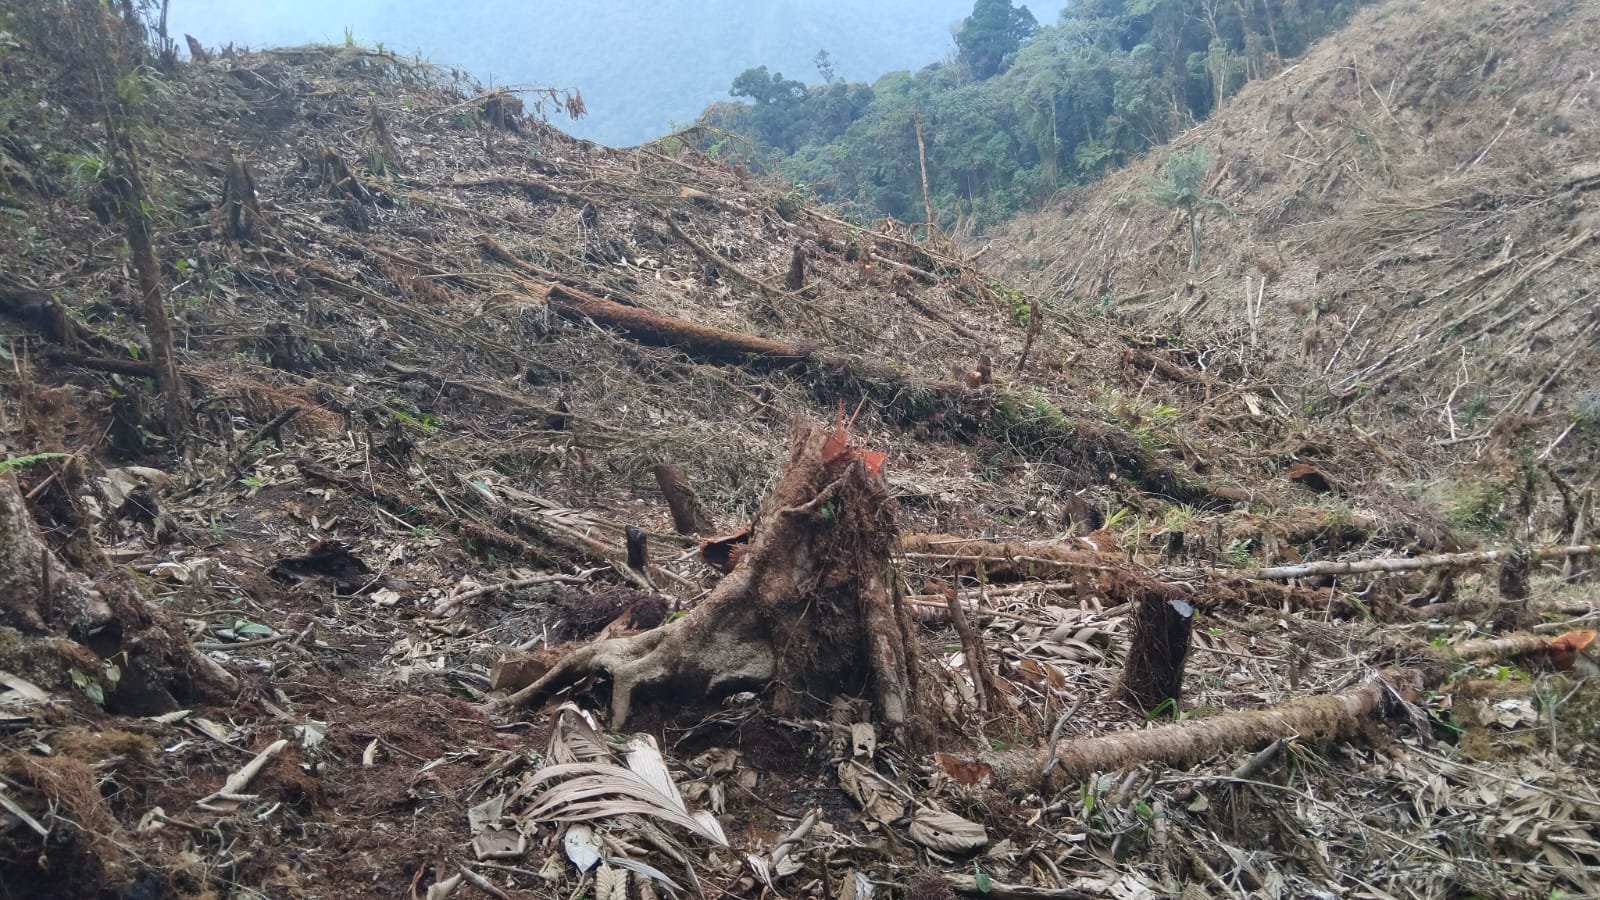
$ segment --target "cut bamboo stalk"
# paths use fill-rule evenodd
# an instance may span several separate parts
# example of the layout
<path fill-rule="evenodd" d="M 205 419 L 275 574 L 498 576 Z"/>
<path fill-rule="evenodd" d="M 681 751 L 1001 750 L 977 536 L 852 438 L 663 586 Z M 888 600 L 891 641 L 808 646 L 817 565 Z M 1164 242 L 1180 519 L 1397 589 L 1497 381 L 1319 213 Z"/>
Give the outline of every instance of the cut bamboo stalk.
<path fill-rule="evenodd" d="M 1401 557 L 1344 561 L 1322 561 L 1293 565 L 1262 568 L 1253 573 L 1255 578 L 1267 580 L 1283 580 L 1330 575 L 1407 572 L 1452 567 L 1468 567 L 1502 562 L 1519 551 L 1505 549 L 1457 553 L 1417 557 Z M 1530 563 L 1553 559 L 1566 559 L 1591 556 L 1600 551 L 1600 546 L 1592 545 L 1532 547 L 1525 552 Z"/>

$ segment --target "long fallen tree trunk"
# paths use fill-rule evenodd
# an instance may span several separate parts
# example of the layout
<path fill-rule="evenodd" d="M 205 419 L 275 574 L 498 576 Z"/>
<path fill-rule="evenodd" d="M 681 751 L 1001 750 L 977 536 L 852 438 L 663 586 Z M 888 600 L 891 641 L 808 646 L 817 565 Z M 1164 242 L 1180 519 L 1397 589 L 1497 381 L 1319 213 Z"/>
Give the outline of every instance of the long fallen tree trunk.
<path fill-rule="evenodd" d="M 1514 556 L 1524 553 L 1529 562 L 1590 556 L 1600 552 L 1600 546 L 1594 545 L 1532 547 L 1525 551 L 1506 549 L 1445 554 L 1417 557 L 1403 557 L 1345 561 L 1323 561 L 1293 565 L 1261 568 L 1252 574 L 1258 579 L 1283 580 L 1308 577 L 1384 572 L 1389 573 L 1476 566 L 1504 562 Z"/>
<path fill-rule="evenodd" d="M 1023 789 L 1049 782 L 1057 786 L 1095 773 L 1123 770 L 1147 762 L 1186 767 L 1223 752 L 1258 749 L 1280 738 L 1298 737 L 1310 740 L 1342 740 L 1356 735 L 1366 723 L 1385 714 L 1396 696 L 1423 683 L 1419 673 L 1403 669 L 1344 693 L 1295 698 L 1278 705 L 1262 709 L 1230 712 L 1148 729 L 1114 733 L 1086 739 L 1066 739 L 1042 750 L 1003 751 L 982 755 L 979 760 L 992 769 L 997 785 Z"/>
<path fill-rule="evenodd" d="M 672 705 L 684 706 L 686 689 L 703 695 L 773 685 L 775 709 L 781 714 L 840 695 L 864 691 L 875 697 L 880 720 L 895 727 L 912 721 L 917 708 L 911 619 L 891 589 L 890 549 L 894 538 L 892 504 L 880 471 L 882 456 L 854 448 L 841 424 L 831 431 L 800 421 L 794 425 L 789 461 L 736 568 L 688 615 L 642 634 L 596 642 L 573 650 L 542 678 L 504 700 L 502 706 L 536 704 L 595 675 L 611 678 L 611 728 L 621 727 L 629 717 L 636 692 L 653 687 L 673 689 Z"/>

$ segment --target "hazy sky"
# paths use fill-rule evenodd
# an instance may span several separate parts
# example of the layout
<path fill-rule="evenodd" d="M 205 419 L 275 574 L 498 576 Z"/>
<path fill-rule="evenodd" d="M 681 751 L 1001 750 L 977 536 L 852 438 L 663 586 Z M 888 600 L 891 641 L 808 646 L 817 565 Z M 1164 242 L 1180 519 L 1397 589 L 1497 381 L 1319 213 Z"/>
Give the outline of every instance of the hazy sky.
<path fill-rule="evenodd" d="M 820 81 L 811 60 L 819 49 L 828 49 L 842 78 L 870 81 L 890 70 L 920 68 L 952 52 L 951 27 L 971 12 L 971 0 L 533 0 L 172 0 L 170 28 L 175 35 L 192 34 L 208 47 L 232 43 L 254 47 L 343 42 L 347 27 L 361 45 L 384 44 L 387 48 L 464 69 L 485 82 L 579 88 L 592 114 L 584 122 L 558 122 L 566 130 L 612 144 L 633 144 L 692 121 L 708 102 L 724 98 L 735 75 L 759 64 L 806 82 Z M 1029 4 L 1041 22 L 1053 22 L 1064 2 Z"/>

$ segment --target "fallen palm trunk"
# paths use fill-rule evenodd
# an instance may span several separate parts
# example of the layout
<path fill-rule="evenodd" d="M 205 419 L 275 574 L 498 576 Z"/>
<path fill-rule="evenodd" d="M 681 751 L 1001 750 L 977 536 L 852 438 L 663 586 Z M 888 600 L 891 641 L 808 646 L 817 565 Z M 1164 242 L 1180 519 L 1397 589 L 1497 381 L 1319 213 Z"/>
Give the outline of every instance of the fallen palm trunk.
<path fill-rule="evenodd" d="M 1048 781 L 1057 785 L 1100 772 L 1123 770 L 1146 762 L 1188 767 L 1218 753 L 1258 749 L 1282 738 L 1297 737 L 1310 740 L 1342 740 L 1358 734 L 1365 724 L 1387 713 L 1395 693 L 1422 683 L 1418 673 L 1402 670 L 1344 693 L 1296 698 L 1266 709 L 1235 711 L 1148 729 L 1109 734 L 1094 738 L 1064 740 L 1043 751 L 1017 750 L 981 755 L 981 762 L 991 767 L 997 784 L 1022 790 Z"/>
<path fill-rule="evenodd" d="M 1466 567 L 1504 562 L 1519 554 L 1524 555 L 1529 562 L 1590 556 L 1600 552 L 1600 545 L 1575 545 L 1531 548 L 1524 551 L 1503 549 L 1416 557 L 1405 557 L 1347 561 L 1323 561 L 1294 565 L 1263 568 L 1253 573 L 1255 578 L 1275 580 L 1334 575 L 1359 574 L 1378 572 L 1394 573 L 1433 569 Z"/>
<path fill-rule="evenodd" d="M 616 328 L 640 343 L 677 349 L 694 358 L 710 362 L 740 362 L 748 360 L 765 360 L 792 363 L 810 360 L 814 352 L 789 343 L 697 324 L 593 295 L 578 289 L 542 281 L 524 281 L 523 285 L 531 294 L 549 303 L 554 312 L 572 318 L 589 319 L 598 324 Z M 487 234 L 479 234 L 478 243 L 489 256 L 514 268 L 526 271 L 521 260 Z"/>
<path fill-rule="evenodd" d="M 1440 649 L 1440 655 L 1452 661 L 1481 662 L 1531 658 L 1543 666 L 1560 671 L 1572 668 L 1575 657 L 1592 645 L 1598 634 L 1592 630 L 1573 630 L 1554 637 L 1531 633 L 1520 633 L 1489 639 L 1467 641 Z"/>

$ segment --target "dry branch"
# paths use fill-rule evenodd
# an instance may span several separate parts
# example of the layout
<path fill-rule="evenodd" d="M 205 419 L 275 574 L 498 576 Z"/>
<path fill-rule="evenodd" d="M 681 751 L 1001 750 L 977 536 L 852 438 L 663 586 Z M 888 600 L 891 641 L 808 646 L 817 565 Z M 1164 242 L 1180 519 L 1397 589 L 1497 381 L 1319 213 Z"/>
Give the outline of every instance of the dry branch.
<path fill-rule="evenodd" d="M 1513 556 L 1525 551 L 1529 562 L 1590 556 L 1600 551 L 1596 545 L 1534 547 L 1524 551 L 1502 549 L 1447 554 L 1419 557 L 1404 557 L 1346 561 L 1323 561 L 1294 565 L 1263 568 L 1252 574 L 1258 579 L 1281 580 L 1331 575 L 1361 574 L 1379 572 L 1390 573 L 1418 571 L 1439 568 L 1462 568 L 1503 562 Z"/>

